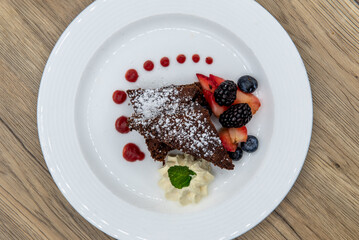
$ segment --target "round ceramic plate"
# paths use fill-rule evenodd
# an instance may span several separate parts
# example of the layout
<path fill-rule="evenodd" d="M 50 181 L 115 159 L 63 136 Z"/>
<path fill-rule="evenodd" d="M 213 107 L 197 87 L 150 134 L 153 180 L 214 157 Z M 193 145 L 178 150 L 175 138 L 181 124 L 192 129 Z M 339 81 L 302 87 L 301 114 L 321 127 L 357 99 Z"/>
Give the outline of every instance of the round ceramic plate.
<path fill-rule="evenodd" d="M 312 106 L 310 86 L 302 60 L 289 36 L 270 14 L 253 0 L 236 1 L 192 0 L 137 0 L 133 1 L 115 0 L 98 0 L 81 13 L 65 31 L 56 45 L 47 63 L 41 83 L 38 104 L 38 128 L 42 148 L 49 170 L 62 193 L 77 211 L 90 222 L 109 235 L 121 239 L 146 239 L 150 240 L 169 239 L 232 239 L 251 229 L 275 209 L 293 185 L 301 169 L 309 146 L 312 124 Z M 118 89 L 158 87 L 173 84 L 185 84 L 197 81 L 195 73 L 214 74 L 224 78 L 235 80 L 248 73 L 258 79 L 259 87 L 256 93 L 263 105 L 247 126 L 249 134 L 256 135 L 261 143 L 258 151 L 253 154 L 245 154 L 232 172 L 213 167 L 214 180 L 209 186 L 209 195 L 198 204 L 182 207 L 178 203 L 165 200 L 163 192 L 158 186 L 160 164 L 152 160 L 141 136 L 136 131 L 123 135 L 115 131 L 114 124 L 118 116 L 131 114 L 131 107 L 126 103 L 118 105 L 112 102 L 112 93 Z M 144 160 L 131 163 L 122 158 L 122 147 L 129 142 L 135 143 L 147 154 Z M 131 68 L 137 69 L 140 77 L 136 83 L 125 81 L 125 71 Z M 149 59 L 155 63 L 155 70 L 148 72 L 143 69 L 143 62 Z M 159 60 L 165 55 L 171 60 L 169 68 L 160 67 Z M 188 60 L 183 64 L 176 63 L 177 54 L 185 54 Z M 192 54 L 199 54 L 202 60 L 195 64 L 191 59 Z M 210 65 L 203 60 L 209 55 L 215 61 Z"/>

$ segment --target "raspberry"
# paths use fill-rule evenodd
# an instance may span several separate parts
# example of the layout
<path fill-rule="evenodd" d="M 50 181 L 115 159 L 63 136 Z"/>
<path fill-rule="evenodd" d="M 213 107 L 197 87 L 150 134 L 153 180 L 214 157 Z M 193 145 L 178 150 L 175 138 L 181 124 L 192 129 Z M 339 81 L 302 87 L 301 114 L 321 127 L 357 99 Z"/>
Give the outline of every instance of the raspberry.
<path fill-rule="evenodd" d="M 251 109 L 247 103 L 239 103 L 241 104 L 232 105 L 230 108 L 220 115 L 219 120 L 223 127 L 230 128 L 239 128 L 245 125 L 251 120 L 252 116 Z"/>
<path fill-rule="evenodd" d="M 236 84 L 233 81 L 227 80 L 223 82 L 222 82 L 214 92 L 215 101 L 221 106 L 229 106 L 235 101 L 236 97 L 237 88 Z"/>

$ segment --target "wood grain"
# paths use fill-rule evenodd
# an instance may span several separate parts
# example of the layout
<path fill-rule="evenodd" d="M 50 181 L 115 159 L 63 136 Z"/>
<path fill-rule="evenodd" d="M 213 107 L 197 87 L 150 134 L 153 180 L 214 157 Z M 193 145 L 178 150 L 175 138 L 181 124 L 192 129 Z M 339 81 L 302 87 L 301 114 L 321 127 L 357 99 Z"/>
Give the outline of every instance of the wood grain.
<path fill-rule="evenodd" d="M 256 227 L 238 239 L 359 239 L 359 6 L 356 0 L 342 0 L 338 1 L 324 0 L 313 1 L 307 0 L 280 0 L 272 1 L 258 0 L 284 27 L 295 43 L 303 59 L 309 75 L 313 95 L 314 111 L 313 135 L 308 155 L 302 171 L 295 185 L 283 202 L 270 216 Z M 42 155 L 38 139 L 36 123 L 36 103 L 39 84 L 46 61 L 57 39 L 74 17 L 93 1 L 87 0 L 63 0 L 59 1 L 45 0 L 0 0 L 0 209 L 0 239 L 111 239 L 83 219 L 69 204 L 55 185 L 48 171 Z"/>

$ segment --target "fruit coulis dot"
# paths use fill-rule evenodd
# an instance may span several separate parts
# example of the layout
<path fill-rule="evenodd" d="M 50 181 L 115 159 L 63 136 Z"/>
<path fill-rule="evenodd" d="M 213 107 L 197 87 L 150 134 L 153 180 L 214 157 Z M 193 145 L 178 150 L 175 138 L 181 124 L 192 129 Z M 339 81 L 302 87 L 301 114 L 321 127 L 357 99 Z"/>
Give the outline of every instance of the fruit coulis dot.
<path fill-rule="evenodd" d="M 170 63 L 170 61 L 168 57 L 163 57 L 160 61 L 161 65 L 164 67 L 168 67 Z"/>
<path fill-rule="evenodd" d="M 123 116 L 122 116 L 118 118 L 115 123 L 115 127 L 117 131 L 123 134 L 128 133 L 130 130 L 128 126 L 128 124 L 127 117 Z"/>
<path fill-rule="evenodd" d="M 194 54 L 192 57 L 193 62 L 198 63 L 200 60 L 200 56 L 198 54 Z"/>
<path fill-rule="evenodd" d="M 125 159 L 126 160 L 130 162 L 133 162 L 137 160 L 141 161 L 142 160 L 145 158 L 145 155 L 136 144 L 130 143 L 129 143 L 125 145 L 123 149 L 123 156 Z"/>
<path fill-rule="evenodd" d="M 143 64 L 143 68 L 147 71 L 152 71 L 154 67 L 154 63 L 150 60 L 148 60 Z"/>
<path fill-rule="evenodd" d="M 113 100 L 116 104 L 120 104 L 124 102 L 125 102 L 125 101 L 127 97 L 126 92 L 120 90 L 116 90 L 113 94 L 112 99 L 113 97 Z"/>
<path fill-rule="evenodd" d="M 183 54 L 181 54 L 177 56 L 177 62 L 181 64 L 183 64 L 186 60 L 186 56 Z"/>
<path fill-rule="evenodd" d="M 130 69 L 126 72 L 125 76 L 126 80 L 130 82 L 136 82 L 138 78 L 138 74 L 136 70 L 134 69 Z"/>
<path fill-rule="evenodd" d="M 212 64 L 213 62 L 213 58 L 211 57 L 207 57 L 206 60 L 207 65 L 208 64 Z"/>

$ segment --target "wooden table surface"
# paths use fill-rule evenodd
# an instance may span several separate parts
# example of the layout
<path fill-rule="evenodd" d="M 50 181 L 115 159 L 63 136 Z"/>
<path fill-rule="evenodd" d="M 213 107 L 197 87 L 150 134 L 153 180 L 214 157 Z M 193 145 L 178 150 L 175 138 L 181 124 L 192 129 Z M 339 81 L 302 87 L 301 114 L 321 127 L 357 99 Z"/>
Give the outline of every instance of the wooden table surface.
<path fill-rule="evenodd" d="M 238 239 L 359 239 L 359 6 L 356 0 L 278 0 L 274 1 L 258 0 L 284 27 L 295 43 L 303 59 L 308 72 L 313 95 L 314 113 L 314 123 L 311 143 L 308 155 L 302 171 L 296 183 L 286 198 L 272 214 L 256 227 Z M 112 239 L 83 219 L 69 204 L 55 185 L 48 171 L 39 145 L 36 121 L 36 107 L 39 85 L 43 70 L 49 54 L 60 35 L 76 15 L 93 1 L 89 0 L 0 0 L 0 195 L 0 239 Z"/>

